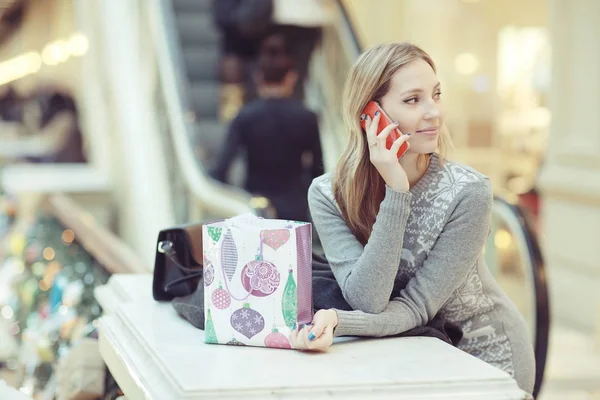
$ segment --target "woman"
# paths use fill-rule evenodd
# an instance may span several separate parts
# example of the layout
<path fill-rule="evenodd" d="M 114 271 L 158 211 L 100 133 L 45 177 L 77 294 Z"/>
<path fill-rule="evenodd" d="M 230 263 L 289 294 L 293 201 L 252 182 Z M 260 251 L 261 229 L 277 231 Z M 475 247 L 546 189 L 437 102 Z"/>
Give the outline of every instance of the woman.
<path fill-rule="evenodd" d="M 246 151 L 247 173 L 245 188 L 249 192 L 265 196 L 271 200 L 279 218 L 294 220 L 306 220 L 308 216 L 308 205 L 306 195 L 311 180 L 322 173 L 322 156 L 318 124 L 316 115 L 305 107 L 302 102 L 291 97 L 297 80 L 297 75 L 292 65 L 283 36 L 278 34 L 267 37 L 261 48 L 257 78 L 260 98 L 245 105 L 231 124 L 228 136 L 213 175 L 217 180 L 226 181 L 229 169 L 237 153 L 241 150 Z"/>
<path fill-rule="evenodd" d="M 366 51 L 352 67 L 346 84 L 343 108 L 344 124 L 350 135 L 349 143 L 333 174 L 315 178 L 309 190 L 309 207 L 329 262 L 346 300 L 355 311 L 321 310 L 316 313 L 312 325 L 292 334 L 291 339 L 297 349 L 325 350 L 331 345 L 334 336 L 391 336 L 425 324 L 437 314 L 461 327 L 465 335 L 457 347 L 513 375 L 521 388 L 532 393 L 535 371 L 533 351 L 524 321 L 516 308 L 495 282 L 482 258 L 482 249 L 489 233 L 493 194 L 488 178 L 469 167 L 445 160 L 444 156 L 449 140 L 445 129 L 441 90 L 434 64 L 429 55 L 414 45 L 403 43 L 377 46 Z M 395 122 L 377 133 L 380 115 L 366 121 L 366 133 L 359 127 L 362 111 L 370 100 L 376 101 Z M 385 139 L 395 127 L 404 133 L 388 151 L 385 146 Z M 409 142 L 409 151 L 398 161 L 396 153 L 403 142 Z"/>

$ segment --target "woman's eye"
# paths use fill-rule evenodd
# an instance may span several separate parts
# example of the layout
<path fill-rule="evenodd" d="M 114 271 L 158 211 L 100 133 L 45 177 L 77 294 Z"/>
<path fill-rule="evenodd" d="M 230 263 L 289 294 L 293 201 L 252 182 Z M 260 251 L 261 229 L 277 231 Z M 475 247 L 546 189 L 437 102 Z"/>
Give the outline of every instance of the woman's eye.
<path fill-rule="evenodd" d="M 440 99 L 442 93 L 440 92 L 442 91 L 439 91 L 434 94 L 434 99 Z"/>
<path fill-rule="evenodd" d="M 414 98 L 410 98 L 404 101 L 407 104 L 416 104 L 418 100 L 418 98 L 416 97 L 412 97 Z"/>

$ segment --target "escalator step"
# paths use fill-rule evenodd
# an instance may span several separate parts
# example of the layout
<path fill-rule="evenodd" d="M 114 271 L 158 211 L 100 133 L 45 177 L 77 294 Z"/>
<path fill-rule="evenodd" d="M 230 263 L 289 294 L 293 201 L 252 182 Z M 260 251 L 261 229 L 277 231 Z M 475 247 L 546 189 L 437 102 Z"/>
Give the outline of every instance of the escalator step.
<path fill-rule="evenodd" d="M 176 17 L 180 38 L 183 45 L 195 45 L 212 44 L 216 45 L 219 41 L 219 35 L 217 29 L 213 23 L 212 16 L 208 13 L 200 13 L 188 12 L 186 13 L 177 13 Z"/>
<path fill-rule="evenodd" d="M 218 46 L 201 46 L 187 47 L 184 47 L 184 56 L 187 73 L 190 81 L 207 80 L 217 80 L 219 76 L 219 71 L 218 69 L 220 56 Z"/>
<path fill-rule="evenodd" d="M 173 8 L 177 11 L 200 11 L 208 13 L 212 12 L 212 6 L 213 0 L 173 0 Z"/>
<path fill-rule="evenodd" d="M 197 81 L 192 83 L 189 92 L 191 104 L 196 114 L 196 119 L 199 120 L 205 118 L 217 118 L 220 100 L 219 93 L 220 95 L 220 88 L 218 82 L 212 81 Z"/>

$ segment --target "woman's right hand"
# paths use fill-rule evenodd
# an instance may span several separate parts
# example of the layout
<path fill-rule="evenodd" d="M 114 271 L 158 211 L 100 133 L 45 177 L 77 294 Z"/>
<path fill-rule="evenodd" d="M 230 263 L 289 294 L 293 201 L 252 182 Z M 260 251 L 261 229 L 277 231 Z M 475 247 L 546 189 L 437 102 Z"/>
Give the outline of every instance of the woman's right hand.
<path fill-rule="evenodd" d="M 394 190 L 402 192 L 410 189 L 408 177 L 404 169 L 400 164 L 398 160 L 397 154 L 402 144 L 410 139 L 410 134 L 402 134 L 393 144 L 389 151 L 386 147 L 386 139 L 393 130 L 397 128 L 398 123 L 393 123 L 384 128 L 381 132 L 377 132 L 381 113 L 377 112 L 372 120 L 367 114 L 365 123 L 367 139 L 370 155 L 370 161 L 376 168 L 388 186 Z"/>

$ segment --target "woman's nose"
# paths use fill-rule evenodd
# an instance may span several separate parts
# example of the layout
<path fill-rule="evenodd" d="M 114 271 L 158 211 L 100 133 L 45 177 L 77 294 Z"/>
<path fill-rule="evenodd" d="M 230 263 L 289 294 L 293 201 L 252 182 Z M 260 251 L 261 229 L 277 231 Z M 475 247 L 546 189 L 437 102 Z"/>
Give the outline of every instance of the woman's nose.
<path fill-rule="evenodd" d="M 428 108 L 425 113 L 424 117 L 427 119 L 439 118 L 441 114 L 441 112 L 438 106 L 434 103 L 429 103 Z"/>

